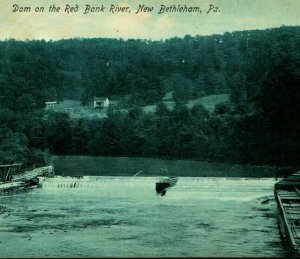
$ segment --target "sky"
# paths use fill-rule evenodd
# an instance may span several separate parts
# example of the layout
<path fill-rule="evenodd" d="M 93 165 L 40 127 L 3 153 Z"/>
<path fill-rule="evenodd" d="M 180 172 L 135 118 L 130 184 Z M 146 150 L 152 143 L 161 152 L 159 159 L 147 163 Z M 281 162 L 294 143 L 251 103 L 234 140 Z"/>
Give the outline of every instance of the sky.
<path fill-rule="evenodd" d="M 57 40 L 64 38 L 96 38 L 101 37 L 129 39 L 133 38 L 157 40 L 175 37 L 202 35 L 220 34 L 228 32 L 252 29 L 261 29 L 277 27 L 284 25 L 300 25 L 300 0 L 184 0 L 69 0 L 0 0 L 0 40 L 14 38 L 20 40 L 30 40 L 34 39 Z M 158 14 L 162 5 L 166 6 L 197 7 L 203 12 L 165 12 Z M 104 12 L 91 12 L 84 14 L 87 5 L 94 7 L 104 6 Z M 127 8 L 127 12 L 114 13 L 110 12 L 111 5 Z M 152 12 L 136 12 L 140 4 L 153 8 Z M 78 11 L 67 13 L 65 9 L 67 4 L 71 7 L 78 5 Z M 54 5 L 60 8 L 59 12 L 49 12 L 49 6 Z M 31 7 L 30 12 L 24 12 L 24 7 Z M 45 8 L 43 12 L 39 11 L 41 7 Z M 207 13 L 211 6 L 214 9 Z M 34 11 L 38 7 L 39 12 Z M 19 11 L 23 8 L 23 12 Z"/>

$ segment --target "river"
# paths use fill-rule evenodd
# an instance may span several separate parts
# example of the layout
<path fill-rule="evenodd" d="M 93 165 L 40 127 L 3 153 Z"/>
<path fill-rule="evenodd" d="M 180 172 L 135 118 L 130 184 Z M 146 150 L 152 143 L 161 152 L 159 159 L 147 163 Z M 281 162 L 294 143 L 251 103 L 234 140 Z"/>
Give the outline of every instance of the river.
<path fill-rule="evenodd" d="M 88 176 L 78 179 L 58 176 L 54 178 L 42 180 L 43 187 L 24 192 L 2 195 L 0 205 L 7 209 L 0 216 L 0 257 L 164 257 L 168 256 L 179 257 L 195 256 L 200 257 L 255 256 L 285 256 L 285 251 L 282 245 L 276 219 L 276 205 L 273 195 L 273 187 L 276 181 L 272 178 L 263 178 L 259 179 L 245 178 L 179 177 L 176 185 L 168 191 L 165 196 L 156 195 L 155 184 L 161 177 L 106 177 Z"/>

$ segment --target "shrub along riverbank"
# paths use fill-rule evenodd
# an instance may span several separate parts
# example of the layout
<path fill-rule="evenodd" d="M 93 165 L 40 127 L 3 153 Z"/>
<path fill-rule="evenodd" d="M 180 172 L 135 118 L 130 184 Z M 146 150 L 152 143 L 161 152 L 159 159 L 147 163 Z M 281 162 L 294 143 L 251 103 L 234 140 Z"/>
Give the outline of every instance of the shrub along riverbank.
<path fill-rule="evenodd" d="M 212 163 L 199 161 L 185 160 L 168 160 L 149 158 L 114 157 L 102 157 L 80 156 L 53 156 L 51 162 L 54 166 L 56 175 L 73 176 L 83 175 L 96 176 L 132 176 L 140 171 L 139 176 L 176 176 L 199 177 L 282 177 L 297 170 L 296 168 L 288 168 L 264 166 L 253 166 L 218 163 Z"/>

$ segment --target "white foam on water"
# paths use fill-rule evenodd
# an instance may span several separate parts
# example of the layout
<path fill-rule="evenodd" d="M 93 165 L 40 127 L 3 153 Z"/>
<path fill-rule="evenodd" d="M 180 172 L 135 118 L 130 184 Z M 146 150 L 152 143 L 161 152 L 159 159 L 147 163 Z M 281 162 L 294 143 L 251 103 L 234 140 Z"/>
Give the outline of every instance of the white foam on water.
<path fill-rule="evenodd" d="M 0 232 L 0 245 L 1 257 L 19 257 L 25 254 L 30 257 L 64 257 L 68 256 L 95 257 L 153 257 L 171 256 L 175 257 L 200 256 L 282 256 L 284 252 L 282 247 L 276 219 L 276 205 L 272 197 L 275 179 L 221 178 L 208 178 L 179 177 L 176 185 L 168 190 L 165 196 L 156 195 L 155 183 L 163 177 L 89 177 L 77 178 L 57 176 L 53 178 L 41 178 L 42 187 L 25 193 L 3 196 L 0 204 L 10 209 L 9 215 L 2 218 L 2 225 L 6 227 Z M 268 198 L 271 202 L 263 203 Z"/>

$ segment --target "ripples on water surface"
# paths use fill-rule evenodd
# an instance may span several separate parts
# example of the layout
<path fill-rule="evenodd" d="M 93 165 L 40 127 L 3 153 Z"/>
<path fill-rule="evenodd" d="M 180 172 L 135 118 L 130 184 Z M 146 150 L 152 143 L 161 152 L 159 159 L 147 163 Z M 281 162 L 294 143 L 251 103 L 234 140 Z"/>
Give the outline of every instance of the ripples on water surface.
<path fill-rule="evenodd" d="M 180 177 L 176 186 L 169 190 L 164 197 L 155 194 L 155 182 L 161 178 L 154 177 L 139 177 L 86 177 L 79 179 L 57 177 L 43 182 L 43 188 L 27 192 L 1 196 L 0 206 L 6 206 L 7 210 L 0 217 L 0 257 L 43 257 L 47 256 L 98 257 L 114 256 L 118 257 L 169 256 L 183 257 L 192 256 L 284 256 L 284 250 L 281 243 L 276 218 L 276 204 L 273 198 L 274 179 L 212 178 L 200 178 Z M 261 203 L 269 198 L 269 203 Z"/>

